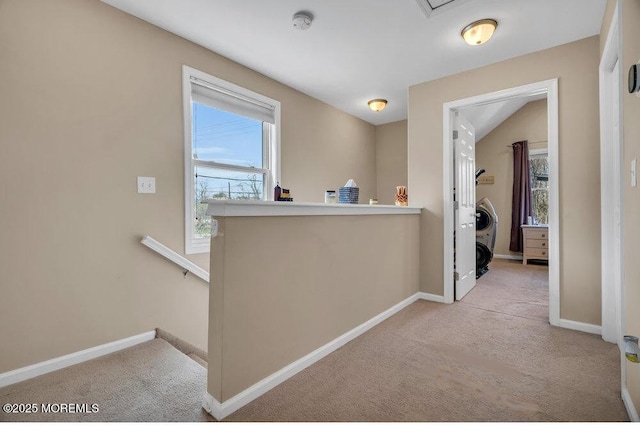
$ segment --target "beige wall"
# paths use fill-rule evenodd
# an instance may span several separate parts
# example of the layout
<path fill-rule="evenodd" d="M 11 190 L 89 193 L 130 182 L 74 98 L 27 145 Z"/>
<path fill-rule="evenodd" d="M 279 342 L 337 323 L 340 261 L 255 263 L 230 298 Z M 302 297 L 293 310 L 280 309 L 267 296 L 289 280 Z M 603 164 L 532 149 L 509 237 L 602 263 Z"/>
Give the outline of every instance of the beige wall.
<path fill-rule="evenodd" d="M 376 167 L 375 126 L 354 117 L 312 98 L 269 80 L 269 84 L 258 90 L 282 102 L 282 176 L 281 185 L 291 190 L 293 199 L 298 202 L 324 202 L 325 191 L 343 186 L 350 178 L 354 179 L 359 188 L 359 202 L 366 204 L 376 193 Z M 277 85 L 279 90 L 268 89 Z M 230 79 L 233 75 L 229 75 L 224 79 Z"/>
<path fill-rule="evenodd" d="M 553 78 L 559 78 L 559 155 L 560 217 L 560 311 L 561 318 L 591 324 L 600 324 L 601 308 L 600 283 L 600 226 L 598 89 L 599 38 L 596 36 L 565 45 L 418 85 L 409 88 L 408 147 L 409 168 L 408 175 L 413 204 L 425 207 L 428 212 L 422 215 L 421 264 L 421 291 L 443 295 L 443 212 L 442 115 L 443 103 Z"/>
<path fill-rule="evenodd" d="M 209 352 L 208 391 L 221 403 L 259 381 L 416 293 L 418 289 L 419 215 L 365 215 L 349 216 L 248 217 L 219 218 L 221 234 L 212 240 L 212 269 Z"/>
<path fill-rule="evenodd" d="M 376 194 L 375 161 L 375 127 L 200 47 L 95 0 L 0 1 L 0 181 L 2 185 L 0 213 L 3 229 L 0 241 L 0 334 L 5 342 L 0 353 L 0 373 L 160 327 L 201 348 L 207 347 L 208 286 L 192 275 L 183 278 L 181 269 L 138 243 L 143 234 L 148 234 L 175 250 L 184 252 L 183 143 L 181 68 L 184 63 L 282 102 L 282 184 L 291 189 L 296 201 L 322 201 L 325 189 L 337 187 L 353 177 L 361 188 L 361 197 L 366 200 Z M 136 176 L 154 176 L 157 180 L 157 195 L 136 195 Z M 205 254 L 188 258 L 208 269 L 209 257 Z"/>
<path fill-rule="evenodd" d="M 640 264 L 638 260 L 638 249 L 636 244 L 640 241 L 640 225 L 638 221 L 640 210 L 640 187 L 631 187 L 629 178 L 631 160 L 640 158 L 640 97 L 636 94 L 629 94 L 626 81 L 623 77 L 623 160 L 622 164 L 623 172 L 623 236 L 624 296 L 626 315 L 626 323 L 623 327 L 623 331 L 627 334 L 640 336 L 640 315 L 637 304 L 640 299 Z M 623 0 L 621 17 L 623 50 L 622 73 L 626 77 L 631 65 L 640 62 L 640 30 L 638 26 L 640 19 L 640 0 Z M 632 397 L 636 410 L 640 409 L 640 370 L 638 365 L 627 361 L 627 386 Z"/>
<path fill-rule="evenodd" d="M 504 255 L 520 255 L 509 251 L 511 223 L 513 180 L 513 150 L 507 146 L 517 141 L 528 140 L 530 149 L 547 147 L 547 104 L 546 99 L 528 103 L 488 134 L 481 140 L 476 143 L 476 167 L 486 169 L 484 176 L 495 176 L 494 184 L 481 184 L 476 187 L 476 195 L 478 200 L 484 197 L 488 198 L 496 210 L 498 217 L 498 227 L 496 243 L 494 253 Z"/>
<path fill-rule="evenodd" d="M 376 166 L 377 188 L 377 196 L 379 204 L 395 204 L 395 199 L 396 187 L 402 185 L 407 187 L 407 121 L 403 120 L 387 124 L 376 126 Z M 410 198 L 409 188 L 407 191 Z"/>

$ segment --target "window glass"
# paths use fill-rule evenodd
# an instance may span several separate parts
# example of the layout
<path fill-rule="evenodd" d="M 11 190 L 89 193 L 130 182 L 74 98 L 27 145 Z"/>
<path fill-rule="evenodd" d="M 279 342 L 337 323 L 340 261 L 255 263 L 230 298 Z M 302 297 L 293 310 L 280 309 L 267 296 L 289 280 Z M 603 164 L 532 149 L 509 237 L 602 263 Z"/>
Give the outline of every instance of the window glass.
<path fill-rule="evenodd" d="M 195 217 L 194 232 L 197 238 L 204 238 L 210 236 L 210 222 L 211 218 L 206 214 L 207 208 L 207 200 L 217 199 L 218 200 L 230 199 L 241 200 L 262 200 L 264 192 L 264 173 L 240 172 L 222 169 L 197 166 L 195 180 Z"/>
<path fill-rule="evenodd" d="M 214 199 L 253 200 L 269 200 L 271 192 L 264 189 L 274 187 L 279 180 L 279 141 L 280 103 L 268 97 L 183 65 L 183 97 L 185 132 L 184 150 L 185 174 L 185 254 L 208 252 L 210 247 L 211 219 L 206 213 L 208 209 L 207 201 Z"/>
<path fill-rule="evenodd" d="M 263 122 L 220 110 L 197 102 L 192 102 L 193 119 L 192 123 L 193 139 L 193 159 L 212 161 L 218 163 L 241 166 L 263 168 Z"/>
<path fill-rule="evenodd" d="M 533 212 L 535 221 L 539 224 L 548 224 L 549 208 L 549 167 L 548 154 L 538 154 L 530 156 L 530 172 Z"/>

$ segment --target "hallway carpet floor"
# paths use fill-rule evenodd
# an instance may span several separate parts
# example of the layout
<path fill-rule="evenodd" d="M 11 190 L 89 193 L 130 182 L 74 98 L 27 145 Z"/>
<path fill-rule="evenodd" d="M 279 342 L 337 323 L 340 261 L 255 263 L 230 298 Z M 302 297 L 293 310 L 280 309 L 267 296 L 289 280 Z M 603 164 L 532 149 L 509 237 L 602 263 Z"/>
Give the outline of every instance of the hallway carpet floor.
<path fill-rule="evenodd" d="M 616 346 L 603 342 L 599 336 L 552 327 L 548 323 L 548 292 L 547 267 L 536 265 L 525 266 L 515 261 L 495 260 L 489 273 L 478 280 L 478 285 L 460 302 L 450 305 L 418 301 L 229 416 L 230 421 L 628 421 L 620 395 L 620 357 Z M 200 407 L 206 384 L 206 369 L 161 339 L 157 339 L 117 353 L 0 389 L 0 403 L 58 402 L 97 403 L 101 411 L 91 414 L 46 414 L 17 415 L 0 413 L 0 421 L 203 421 L 211 419 Z"/>
<path fill-rule="evenodd" d="M 296 421 L 620 421 L 628 419 L 620 394 L 620 356 L 616 346 L 604 342 L 599 336 L 553 327 L 548 324 L 548 267 L 541 265 L 523 265 L 518 261 L 494 260 L 487 274 L 478 280 L 478 284 L 463 300 L 452 305 L 418 301 L 284 383 L 229 416 L 227 420 Z"/>

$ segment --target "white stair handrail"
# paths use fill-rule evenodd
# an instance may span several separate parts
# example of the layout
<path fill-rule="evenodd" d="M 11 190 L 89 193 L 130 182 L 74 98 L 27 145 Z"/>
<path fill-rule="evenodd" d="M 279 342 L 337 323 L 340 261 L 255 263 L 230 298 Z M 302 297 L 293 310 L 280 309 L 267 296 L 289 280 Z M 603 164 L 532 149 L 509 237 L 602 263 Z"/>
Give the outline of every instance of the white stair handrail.
<path fill-rule="evenodd" d="M 185 269 L 187 271 L 192 273 L 206 282 L 209 283 L 209 273 L 189 260 L 147 235 L 142 238 L 141 243 Z"/>

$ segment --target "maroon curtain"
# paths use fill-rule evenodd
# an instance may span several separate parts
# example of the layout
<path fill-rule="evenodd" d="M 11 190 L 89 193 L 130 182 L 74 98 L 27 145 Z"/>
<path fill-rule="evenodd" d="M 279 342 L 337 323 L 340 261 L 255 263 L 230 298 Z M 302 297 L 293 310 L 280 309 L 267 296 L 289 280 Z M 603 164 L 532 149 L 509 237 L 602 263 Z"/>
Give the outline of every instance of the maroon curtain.
<path fill-rule="evenodd" d="M 511 235 L 510 240 L 510 251 L 515 252 L 523 252 L 523 236 L 520 225 L 527 224 L 527 217 L 533 215 L 532 206 L 532 200 L 530 180 L 530 170 L 528 146 L 528 141 L 521 141 L 512 144 L 513 149 L 514 165 L 513 187 L 512 208 Z"/>

